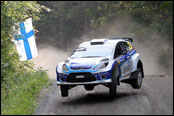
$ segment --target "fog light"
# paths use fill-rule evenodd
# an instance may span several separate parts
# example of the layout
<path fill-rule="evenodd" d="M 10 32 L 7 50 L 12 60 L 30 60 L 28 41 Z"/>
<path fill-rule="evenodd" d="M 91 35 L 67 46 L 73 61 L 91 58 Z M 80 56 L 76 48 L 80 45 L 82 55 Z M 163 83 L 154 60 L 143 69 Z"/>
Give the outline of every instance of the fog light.
<path fill-rule="evenodd" d="M 61 82 L 62 81 L 65 79 L 62 77 L 59 78 Z"/>
<path fill-rule="evenodd" d="M 106 79 L 106 77 L 107 76 L 103 75 L 99 78 L 104 79 Z"/>

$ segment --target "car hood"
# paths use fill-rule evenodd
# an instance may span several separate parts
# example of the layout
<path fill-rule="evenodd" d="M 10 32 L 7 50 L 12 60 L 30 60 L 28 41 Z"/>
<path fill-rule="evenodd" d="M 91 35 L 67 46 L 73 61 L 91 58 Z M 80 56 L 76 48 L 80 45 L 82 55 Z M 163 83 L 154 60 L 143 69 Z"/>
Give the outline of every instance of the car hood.
<path fill-rule="evenodd" d="M 103 59 L 105 58 L 103 57 L 99 57 L 95 58 L 82 58 L 70 59 L 72 58 L 67 59 L 68 61 L 67 65 L 72 69 L 90 69 L 91 68 L 98 63 Z"/>

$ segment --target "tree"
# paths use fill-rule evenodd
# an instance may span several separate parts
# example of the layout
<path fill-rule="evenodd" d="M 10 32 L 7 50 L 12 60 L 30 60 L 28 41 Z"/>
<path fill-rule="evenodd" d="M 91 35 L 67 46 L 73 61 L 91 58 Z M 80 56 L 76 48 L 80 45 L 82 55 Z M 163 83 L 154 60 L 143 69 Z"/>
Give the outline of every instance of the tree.
<path fill-rule="evenodd" d="M 37 20 L 39 20 L 39 14 L 44 10 L 49 10 L 45 7 L 40 5 L 33 1 L 1 1 L 1 86 L 3 83 L 3 87 L 9 88 L 10 85 L 11 87 L 9 80 L 16 80 L 15 76 L 16 77 L 18 77 L 19 74 L 24 73 L 27 71 L 29 71 L 33 70 L 32 63 L 28 61 L 22 62 L 19 61 L 19 57 L 17 53 L 16 49 L 12 41 L 13 35 L 16 32 L 12 30 L 14 25 L 15 27 L 15 23 L 18 23 L 23 21 L 27 18 L 29 17 L 33 17 L 34 21 Z"/>

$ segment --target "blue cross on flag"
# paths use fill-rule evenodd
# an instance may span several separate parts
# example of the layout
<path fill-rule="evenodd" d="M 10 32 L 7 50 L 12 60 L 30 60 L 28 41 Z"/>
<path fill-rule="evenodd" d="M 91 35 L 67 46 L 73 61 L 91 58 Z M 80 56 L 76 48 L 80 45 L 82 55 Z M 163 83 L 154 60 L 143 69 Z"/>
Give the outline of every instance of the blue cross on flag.
<path fill-rule="evenodd" d="M 26 21 L 19 24 L 19 28 L 17 32 L 17 35 L 14 35 L 15 40 L 14 41 L 17 50 L 19 55 L 20 55 L 20 61 L 24 61 L 29 60 L 37 56 L 38 52 L 37 54 L 37 49 L 35 40 L 33 28 L 32 23 L 32 18 L 28 18 Z"/>

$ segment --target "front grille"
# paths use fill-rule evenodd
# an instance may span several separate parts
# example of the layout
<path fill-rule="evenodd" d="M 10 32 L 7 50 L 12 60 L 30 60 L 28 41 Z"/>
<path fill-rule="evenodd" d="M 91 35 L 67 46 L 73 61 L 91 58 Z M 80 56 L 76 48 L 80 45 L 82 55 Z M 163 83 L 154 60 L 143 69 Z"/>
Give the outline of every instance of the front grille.
<path fill-rule="evenodd" d="M 73 70 L 80 70 L 89 69 L 93 66 L 83 65 L 85 66 L 71 66 L 69 67 Z"/>
<path fill-rule="evenodd" d="M 71 67 L 72 70 L 84 70 L 92 68 L 91 67 L 87 68 L 89 67 L 79 67 L 77 68 Z"/>
<path fill-rule="evenodd" d="M 66 81 L 69 82 L 73 82 L 71 83 L 76 82 L 89 82 L 96 81 L 96 78 L 90 73 L 72 73 L 68 75 Z M 76 78 L 76 76 L 83 76 L 84 74 L 84 78 Z"/>

